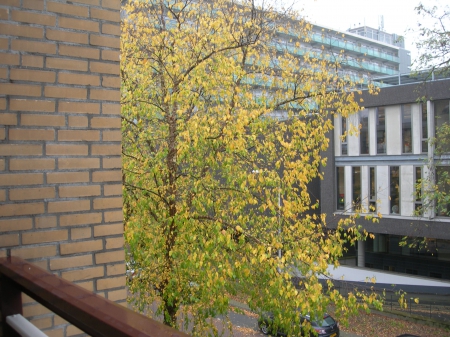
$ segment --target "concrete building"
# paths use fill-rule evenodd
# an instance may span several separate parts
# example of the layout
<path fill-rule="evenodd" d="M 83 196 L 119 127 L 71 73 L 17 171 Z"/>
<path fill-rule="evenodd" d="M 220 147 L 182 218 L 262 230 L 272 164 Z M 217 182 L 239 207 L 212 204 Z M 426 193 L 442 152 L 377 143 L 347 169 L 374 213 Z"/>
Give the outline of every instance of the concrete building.
<path fill-rule="evenodd" d="M 428 160 L 434 158 L 434 145 L 427 141 L 435 137 L 437 128 L 445 122 L 449 122 L 450 79 L 446 78 L 432 79 L 425 82 L 420 80 L 420 75 L 383 78 L 383 87 L 378 95 L 370 95 L 366 92 L 362 93 L 365 109 L 358 113 L 347 118 L 336 116 L 334 120 L 335 127 L 331 145 L 326 155 L 328 159 L 328 166 L 324 168 L 326 180 L 321 185 L 321 212 L 329 214 L 328 220 L 333 226 L 339 218 L 352 213 L 355 207 L 361 207 L 364 213 L 380 214 L 379 222 L 358 220 L 365 229 L 374 234 L 375 238 L 359 243 L 356 252 L 358 266 L 445 279 L 450 279 L 450 221 L 447 204 L 439 208 L 424 207 L 425 201 L 416 196 L 416 185 L 420 180 L 441 175 L 448 171 L 448 161 L 446 157 L 438 163 L 436 170 L 430 170 L 427 164 Z M 426 244 L 413 247 L 398 245 L 406 235 L 409 242 L 415 241 Z M 353 125 L 360 125 L 359 134 L 350 133 L 342 137 Z"/>

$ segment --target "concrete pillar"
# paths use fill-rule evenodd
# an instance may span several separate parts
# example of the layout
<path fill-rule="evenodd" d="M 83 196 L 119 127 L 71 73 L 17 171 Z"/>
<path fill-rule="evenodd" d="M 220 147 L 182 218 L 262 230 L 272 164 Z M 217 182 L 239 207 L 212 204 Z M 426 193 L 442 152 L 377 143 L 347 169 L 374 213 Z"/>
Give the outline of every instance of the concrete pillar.
<path fill-rule="evenodd" d="M 361 240 L 358 240 L 357 249 L 357 266 L 360 267 L 365 267 L 365 241 Z"/>

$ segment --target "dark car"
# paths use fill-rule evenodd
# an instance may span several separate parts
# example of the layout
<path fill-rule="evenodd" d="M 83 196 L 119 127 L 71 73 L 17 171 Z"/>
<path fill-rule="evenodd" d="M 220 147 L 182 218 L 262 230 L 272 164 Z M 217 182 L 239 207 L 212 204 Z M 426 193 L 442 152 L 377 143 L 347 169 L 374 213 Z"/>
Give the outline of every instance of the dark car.
<path fill-rule="evenodd" d="M 310 315 L 300 316 L 300 320 L 301 324 L 306 321 L 310 322 L 312 329 L 314 329 L 319 337 L 340 337 L 339 323 L 332 317 L 328 314 L 324 314 L 323 317 L 324 318 L 311 320 Z M 260 329 L 262 333 L 266 335 L 268 334 L 279 335 L 283 336 L 287 334 L 281 331 L 273 331 L 274 329 L 272 327 L 273 315 L 269 314 L 264 314 L 259 318 L 258 323 Z M 312 331 L 309 336 L 316 336 Z"/>

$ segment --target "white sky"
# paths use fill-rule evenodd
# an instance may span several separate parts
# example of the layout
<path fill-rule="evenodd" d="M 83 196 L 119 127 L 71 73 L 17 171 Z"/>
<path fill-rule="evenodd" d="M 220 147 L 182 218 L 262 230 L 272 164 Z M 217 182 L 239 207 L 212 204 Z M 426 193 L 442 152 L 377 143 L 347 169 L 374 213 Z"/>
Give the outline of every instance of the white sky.
<path fill-rule="evenodd" d="M 393 33 L 404 36 L 405 40 L 405 48 L 411 51 L 412 61 L 417 56 L 417 52 L 415 48 L 415 35 L 407 30 L 412 29 L 417 30 L 417 21 L 423 19 L 416 14 L 414 8 L 418 6 L 420 1 L 426 6 L 439 5 L 443 5 L 448 0 L 296 0 L 295 9 L 300 11 L 300 14 L 313 23 L 319 24 L 327 27 L 344 31 L 351 27 L 363 26 L 364 25 L 374 28 L 379 28 L 381 23 L 381 16 L 384 16 L 384 31 L 393 35 Z M 285 0 L 285 4 L 289 3 L 289 0 Z"/>

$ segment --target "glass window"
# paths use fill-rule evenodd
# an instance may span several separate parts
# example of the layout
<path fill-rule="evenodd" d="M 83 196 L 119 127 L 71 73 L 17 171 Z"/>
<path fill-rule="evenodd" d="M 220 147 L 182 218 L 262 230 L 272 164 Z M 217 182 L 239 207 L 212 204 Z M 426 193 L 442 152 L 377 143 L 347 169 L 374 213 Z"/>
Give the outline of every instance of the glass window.
<path fill-rule="evenodd" d="M 360 112 L 360 128 L 361 126 L 360 133 L 360 154 L 369 154 L 369 132 L 368 134 L 369 129 L 368 124 L 369 116 L 369 112 L 367 109 Z"/>
<path fill-rule="evenodd" d="M 345 182 L 344 167 L 337 167 L 337 175 L 336 173 L 337 181 L 337 209 L 340 210 L 344 210 L 345 204 Z"/>
<path fill-rule="evenodd" d="M 393 214 L 400 214 L 400 194 L 399 167 L 397 166 L 394 166 L 390 167 L 390 213 Z"/>
<path fill-rule="evenodd" d="M 422 203 L 422 197 L 421 193 L 422 189 L 422 167 L 415 167 L 414 173 L 415 177 L 414 176 L 415 186 L 415 194 L 414 192 L 415 198 L 415 214 L 417 215 L 421 215 L 423 214 Z"/>
<path fill-rule="evenodd" d="M 359 210 L 360 210 L 361 206 L 361 168 L 359 167 L 352 167 L 352 206 L 354 211 Z"/>
<path fill-rule="evenodd" d="M 421 109 L 422 129 L 422 150 L 421 148 L 422 153 L 427 153 L 428 151 L 428 130 L 427 111 L 427 105 L 426 103 L 422 103 Z"/>
<path fill-rule="evenodd" d="M 384 154 L 386 153 L 385 132 L 386 128 L 385 127 L 385 111 L 384 107 L 381 107 L 377 108 L 376 122 L 377 144 L 377 154 Z"/>
<path fill-rule="evenodd" d="M 450 216 L 450 167 L 442 166 L 436 167 L 436 180 L 438 194 L 437 192 L 436 214 L 439 216 Z"/>
<path fill-rule="evenodd" d="M 376 191 L 376 184 L 375 171 L 375 167 L 370 167 L 369 170 L 369 212 L 376 212 L 376 198 L 377 200 Z"/>
<path fill-rule="evenodd" d="M 409 105 L 402 105 L 402 153 L 412 153 L 412 143 L 411 122 L 411 105 L 407 104 Z"/>
<path fill-rule="evenodd" d="M 342 117 L 342 121 L 341 136 L 341 153 L 342 155 L 346 155 L 348 154 L 347 145 L 347 119 L 346 117 Z"/>
<path fill-rule="evenodd" d="M 438 147 L 443 145 L 439 135 L 439 130 L 441 130 L 444 124 L 448 124 L 449 122 L 449 101 L 447 100 L 442 100 L 438 101 L 435 101 L 434 104 L 435 124 L 435 128 L 436 146 Z M 445 146 L 444 148 L 441 150 L 444 150 Z M 448 151 L 443 151 L 446 152 Z"/>

